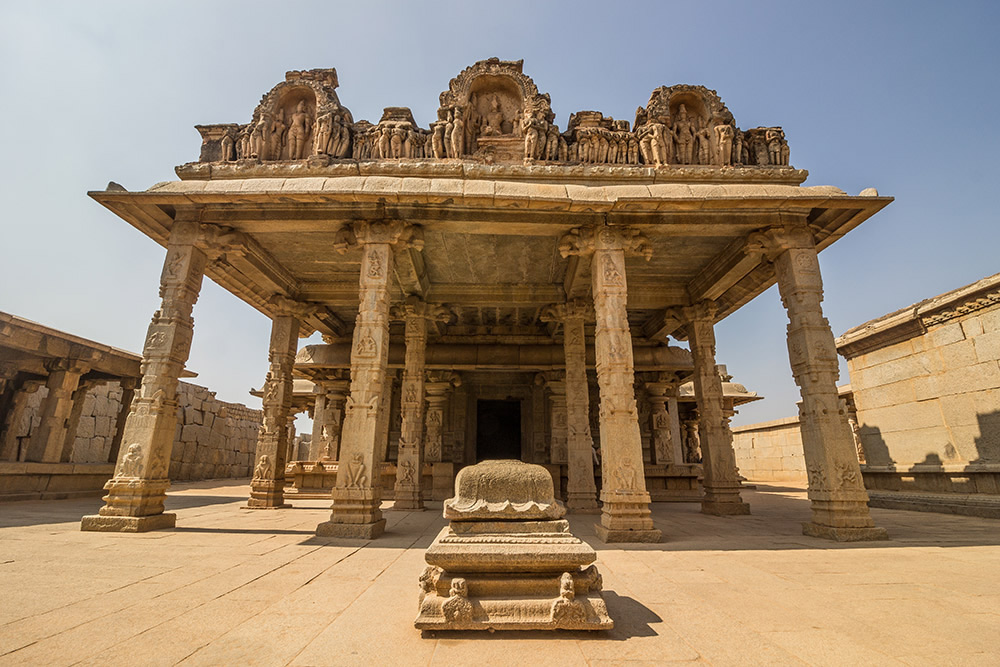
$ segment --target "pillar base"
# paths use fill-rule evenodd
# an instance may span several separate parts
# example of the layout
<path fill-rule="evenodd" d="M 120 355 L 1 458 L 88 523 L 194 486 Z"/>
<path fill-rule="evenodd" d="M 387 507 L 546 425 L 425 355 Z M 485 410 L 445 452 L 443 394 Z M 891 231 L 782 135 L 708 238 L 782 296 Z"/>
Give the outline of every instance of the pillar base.
<path fill-rule="evenodd" d="M 371 540 L 381 536 L 384 532 L 386 522 L 384 518 L 380 520 L 372 523 L 340 523 L 332 521 L 325 522 L 318 525 L 316 531 L 316 535 L 322 537 L 334 537 Z"/>
<path fill-rule="evenodd" d="M 81 521 L 81 531 L 138 533 L 176 527 L 176 514 L 170 513 L 163 513 L 149 516 L 136 517 L 132 516 L 118 516 L 88 515 L 83 517 Z"/>
<path fill-rule="evenodd" d="M 274 510 L 291 508 L 293 506 L 288 503 L 276 504 L 271 504 L 252 498 L 248 499 L 247 504 L 240 507 L 240 509 L 253 510 Z"/>
<path fill-rule="evenodd" d="M 567 509 L 572 512 L 578 514 L 599 514 L 601 510 L 600 506 L 596 499 L 596 491 L 588 493 L 583 493 L 569 492 L 566 504 Z"/>
<path fill-rule="evenodd" d="M 389 511 L 423 511 L 427 509 L 421 499 L 414 500 L 410 498 L 398 498 L 394 500 L 393 505 L 386 509 Z"/>
<path fill-rule="evenodd" d="M 603 543 L 658 543 L 662 541 L 662 533 L 659 529 L 639 530 L 625 530 L 611 529 L 607 528 L 598 522 L 594 526 L 596 535 Z"/>
<path fill-rule="evenodd" d="M 251 488 L 250 497 L 243 508 L 248 509 L 278 509 L 291 506 L 284 502 L 284 480 L 256 479 L 251 482 Z"/>
<path fill-rule="evenodd" d="M 711 515 L 720 516 L 751 515 L 750 506 L 737 497 L 735 501 L 711 501 L 703 500 L 701 504 L 701 509 L 702 513 Z"/>
<path fill-rule="evenodd" d="M 880 527 L 837 527 L 822 525 L 811 522 L 802 523 L 803 534 L 812 537 L 827 539 L 842 542 L 871 541 L 888 540 L 887 529 Z"/>

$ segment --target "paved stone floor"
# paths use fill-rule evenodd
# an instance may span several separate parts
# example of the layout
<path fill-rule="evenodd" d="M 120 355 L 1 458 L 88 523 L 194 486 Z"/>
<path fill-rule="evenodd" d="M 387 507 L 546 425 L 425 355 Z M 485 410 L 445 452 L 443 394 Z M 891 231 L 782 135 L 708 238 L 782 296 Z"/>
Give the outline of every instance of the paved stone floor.
<path fill-rule="evenodd" d="M 876 521 L 890 530 L 889 542 L 842 545 L 802 536 L 799 525 L 809 514 L 802 488 L 761 485 L 745 494 L 755 514 L 748 517 L 718 518 L 701 515 L 696 504 L 655 504 L 654 520 L 667 538 L 662 544 L 606 547 L 595 540 L 590 516 L 571 517 L 573 531 L 597 547 L 608 607 L 617 627 L 609 633 L 440 633 L 424 636 L 412 628 L 423 552 L 443 524 L 439 502 L 426 512 L 388 512 L 387 535 L 373 543 L 314 537 L 314 526 L 328 517 L 327 501 L 297 501 L 294 508 L 278 511 L 240 510 L 249 492 L 245 483 L 220 481 L 175 485 L 168 504 L 178 514 L 177 529 L 137 535 L 86 533 L 79 531 L 79 516 L 97 511 L 100 499 L 6 503 L 0 507 L 0 665 L 175 665 L 330 665 L 335 664 L 534 665 L 696 662 L 717 665 L 746 664 L 951 664 L 1000 664 L 1000 521 L 893 510 L 873 510 Z"/>

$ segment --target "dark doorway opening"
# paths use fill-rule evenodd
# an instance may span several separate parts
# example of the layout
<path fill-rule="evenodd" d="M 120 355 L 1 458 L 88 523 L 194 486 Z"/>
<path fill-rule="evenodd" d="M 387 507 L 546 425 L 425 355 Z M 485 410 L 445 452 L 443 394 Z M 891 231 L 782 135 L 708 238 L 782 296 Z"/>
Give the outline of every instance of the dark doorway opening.
<path fill-rule="evenodd" d="M 489 459 L 521 459 L 521 401 L 511 400 L 477 400 L 477 462 Z"/>

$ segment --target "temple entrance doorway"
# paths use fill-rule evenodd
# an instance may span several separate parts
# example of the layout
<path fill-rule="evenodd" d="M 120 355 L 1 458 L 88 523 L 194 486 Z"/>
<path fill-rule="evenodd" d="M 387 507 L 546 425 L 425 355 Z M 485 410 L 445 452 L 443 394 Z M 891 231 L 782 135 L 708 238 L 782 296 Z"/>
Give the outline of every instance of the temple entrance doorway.
<path fill-rule="evenodd" d="M 492 459 L 521 459 L 521 402 L 516 400 L 477 400 L 477 416 L 476 457 L 477 462 Z"/>

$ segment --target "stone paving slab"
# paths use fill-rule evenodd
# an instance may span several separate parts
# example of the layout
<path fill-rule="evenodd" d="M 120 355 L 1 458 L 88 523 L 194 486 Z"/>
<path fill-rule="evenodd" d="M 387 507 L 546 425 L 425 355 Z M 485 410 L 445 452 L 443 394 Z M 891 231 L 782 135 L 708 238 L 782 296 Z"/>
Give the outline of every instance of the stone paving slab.
<path fill-rule="evenodd" d="M 570 515 L 572 531 L 596 547 L 608 608 L 617 625 L 609 632 L 420 633 L 411 626 L 417 610 L 417 578 L 423 568 L 423 552 L 445 522 L 438 502 L 427 512 L 389 512 L 386 535 L 373 542 L 315 537 L 315 526 L 328 518 L 327 500 L 297 500 L 293 508 L 277 511 L 241 510 L 250 490 L 244 482 L 218 481 L 174 485 L 167 506 L 178 514 L 177 529 L 137 535 L 80 532 L 79 517 L 96 512 L 100 499 L 0 503 L 0 667 L 7 665 L 339 665 L 584 665 L 696 663 L 718 665 L 994 665 L 1000 660 L 1000 523 L 996 520 L 880 509 L 871 511 L 877 523 L 890 531 L 887 543 L 838 544 L 802 536 L 800 524 L 809 517 L 804 491 L 793 485 L 764 485 L 743 494 L 754 514 L 744 517 L 702 516 L 696 503 L 654 503 L 653 519 L 666 538 L 662 544 L 603 545 L 594 538 L 594 515 Z"/>

